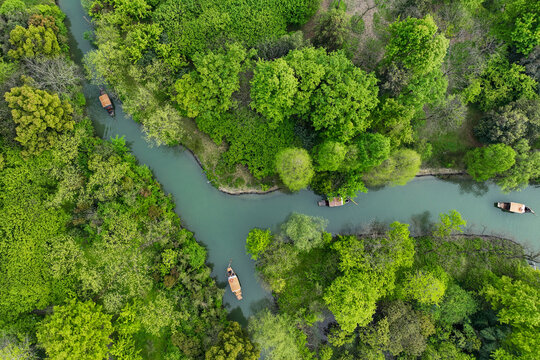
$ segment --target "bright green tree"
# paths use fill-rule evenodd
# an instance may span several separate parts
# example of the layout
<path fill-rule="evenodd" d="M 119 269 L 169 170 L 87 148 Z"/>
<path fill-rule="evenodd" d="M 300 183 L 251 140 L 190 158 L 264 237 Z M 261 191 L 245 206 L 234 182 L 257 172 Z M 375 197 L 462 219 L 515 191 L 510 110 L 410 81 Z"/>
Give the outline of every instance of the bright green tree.
<path fill-rule="evenodd" d="M 298 88 L 298 81 L 294 75 L 292 68 L 290 68 L 284 59 L 280 58 L 273 61 L 259 61 L 255 69 L 253 79 L 251 82 L 251 107 L 270 120 L 269 126 L 273 128 L 284 119 L 293 114 L 293 110 L 294 98 Z"/>
<path fill-rule="evenodd" d="M 41 26 L 35 26 L 31 25 L 27 28 L 24 28 L 18 25 L 11 31 L 9 40 L 14 49 L 8 50 L 8 55 L 15 59 L 26 58 L 33 58 L 39 56 L 54 57 L 60 54 L 60 47 L 55 33 L 52 29 Z"/>
<path fill-rule="evenodd" d="M 511 168 L 499 176 L 496 181 L 504 192 L 522 189 L 528 185 L 531 179 L 535 179 L 540 177 L 540 152 L 534 151 L 532 152 L 527 140 L 521 139 L 513 147 L 516 152 L 516 162 Z"/>
<path fill-rule="evenodd" d="M 392 98 L 387 98 L 380 107 L 374 114 L 374 120 L 372 126 L 376 130 L 390 139 L 391 147 L 394 149 L 399 148 L 401 144 L 408 144 L 413 142 L 413 132 L 411 124 L 411 121 L 415 113 L 414 109 L 412 107 L 403 105 Z"/>
<path fill-rule="evenodd" d="M 21 12 L 25 10 L 26 8 L 24 1 L 20 0 L 6 0 L 1 4 L 0 9 L 0 15 L 5 15 L 14 12 L 18 11 Z"/>
<path fill-rule="evenodd" d="M 314 172 L 310 156 L 305 149 L 297 148 L 287 148 L 279 153 L 276 157 L 276 170 L 284 184 L 292 191 L 297 191 L 308 186 L 313 176 Z"/>
<path fill-rule="evenodd" d="M 496 27 L 502 38 L 511 43 L 516 48 L 517 52 L 527 55 L 537 46 L 540 44 L 540 6 L 537 1 L 531 0 L 512 0 L 501 3 L 504 7 L 497 19 L 499 23 Z"/>
<path fill-rule="evenodd" d="M 368 74 L 357 67 L 341 52 L 336 52 L 329 54 L 322 48 L 316 49 L 309 47 L 290 52 L 285 59 L 294 72 L 299 82 L 299 88 L 294 105 L 297 114 L 313 124 L 314 128 L 326 138 L 338 141 L 345 141 L 366 130 L 370 124 L 369 114 L 378 105 L 376 79 L 373 74 Z"/>
<path fill-rule="evenodd" d="M 218 343 L 210 348 L 205 355 L 206 360 L 257 360 L 260 356 L 260 352 L 257 345 L 252 344 L 247 334 L 238 323 L 233 321 L 228 324 L 225 329 L 220 332 L 218 339 Z"/>
<path fill-rule="evenodd" d="M 357 326 L 365 326 L 371 322 L 376 309 L 376 302 L 381 296 L 381 288 L 380 281 L 374 273 L 362 271 L 353 271 L 349 273 L 336 278 L 332 283 L 325 291 L 324 300 L 329 309 L 333 314 L 341 328 L 345 331 L 349 332 L 353 332 Z"/>
<path fill-rule="evenodd" d="M 319 171 L 336 171 L 340 167 L 344 160 L 347 153 L 347 149 L 343 143 L 332 141 L 326 141 L 319 145 L 316 152 L 316 155 L 314 156 L 316 163 L 316 169 Z"/>
<path fill-rule="evenodd" d="M 447 277 L 443 270 L 440 275 L 432 272 L 420 270 L 407 273 L 401 283 L 398 293 L 403 300 L 415 300 L 424 305 L 430 305 L 439 304 L 446 291 L 446 287 Z"/>
<path fill-rule="evenodd" d="M 306 337 L 301 330 L 297 328 L 292 318 L 283 314 L 273 315 L 267 308 L 250 318 L 248 329 L 254 342 L 259 344 L 262 350 L 262 355 L 266 358 L 276 360 L 304 359 L 309 353 L 306 346 Z"/>
<path fill-rule="evenodd" d="M 413 150 L 407 149 L 401 149 L 394 153 L 380 165 L 371 169 L 371 170 L 362 177 L 368 186 L 380 186 L 388 184 L 393 185 L 404 185 L 415 177 L 419 169 L 420 169 L 421 161 L 420 155 Z"/>
<path fill-rule="evenodd" d="M 198 54 L 194 56 L 193 61 L 196 70 L 186 74 L 176 82 L 175 87 L 177 94 L 175 98 L 181 109 L 185 111 L 188 117 L 196 118 L 198 126 L 212 137 L 217 143 L 221 142 L 223 134 L 217 131 L 221 120 L 220 116 L 234 105 L 231 95 L 239 89 L 239 74 L 244 68 L 245 62 L 253 53 L 248 53 L 240 44 L 230 44 L 225 51 L 214 52 L 210 51 L 206 54 Z"/>
<path fill-rule="evenodd" d="M 352 146 L 355 148 L 353 152 L 355 156 L 347 155 L 351 157 L 351 164 L 350 166 L 363 172 L 367 171 L 372 168 L 379 165 L 389 157 L 390 153 L 390 139 L 378 133 L 363 133 L 356 138 L 355 142 Z"/>
<path fill-rule="evenodd" d="M 460 213 L 455 210 L 451 210 L 448 214 L 442 213 L 439 214 L 439 222 L 435 223 L 435 228 L 433 232 L 433 236 L 437 238 L 442 239 L 446 238 L 456 232 L 463 233 L 463 228 L 468 223 L 462 218 Z"/>
<path fill-rule="evenodd" d="M 297 213 L 293 213 L 286 222 L 282 224 L 281 228 L 283 232 L 293 243 L 295 247 L 302 251 L 308 251 L 323 244 L 323 233 L 328 223 L 328 221 L 320 217 L 314 217 Z"/>
<path fill-rule="evenodd" d="M 64 305 L 55 306 L 53 314 L 47 317 L 39 327 L 37 331 L 37 338 L 40 344 L 44 347 L 49 358 L 53 360 L 72 359 L 107 359 L 109 351 L 108 346 L 111 342 L 110 336 L 113 334 L 113 327 L 111 323 L 111 316 L 103 313 L 100 306 L 91 301 L 85 302 L 81 302 L 74 299 Z"/>
<path fill-rule="evenodd" d="M 536 97 L 536 89 L 538 85 L 535 80 L 526 74 L 523 66 L 514 63 L 510 64 L 508 60 L 501 56 L 494 56 L 489 62 L 480 77 L 473 80 L 463 93 L 465 102 L 477 103 L 482 111 L 488 111 L 497 107 L 506 105 L 521 98 L 532 99 Z"/>
<path fill-rule="evenodd" d="M 395 62 L 402 65 L 417 74 L 426 74 L 436 69 L 443 61 L 449 42 L 442 34 L 437 34 L 438 27 L 431 15 L 427 15 L 424 19 L 408 18 L 404 20 L 398 20 L 389 26 L 390 38 L 389 42 L 386 46 L 385 60 L 388 62 Z"/>
<path fill-rule="evenodd" d="M 496 144 L 483 147 L 477 148 L 467 153 L 465 157 L 465 161 L 467 165 L 467 172 L 477 181 L 484 181 L 511 168 L 515 162 L 516 153 L 510 146 L 503 144 Z"/>
<path fill-rule="evenodd" d="M 54 145 L 60 134 L 72 130 L 75 123 L 72 119 L 72 108 L 67 100 L 61 101 L 57 94 L 51 94 L 46 91 L 35 89 L 27 85 L 20 87 L 13 88 L 3 96 L 11 109 L 12 117 L 17 126 L 16 130 L 17 134 L 15 138 L 24 148 L 27 154 L 38 154 Z"/>
<path fill-rule="evenodd" d="M 320 131 L 326 138 L 338 140 L 346 140 L 367 129 L 370 124 L 369 115 L 378 103 L 377 95 L 378 91 L 376 84 L 377 80 L 373 74 L 368 74 L 358 68 L 340 52 L 335 52 L 328 55 L 325 61 L 325 75 L 320 86 L 314 91 L 310 100 L 312 108 L 309 118 L 316 130 Z M 300 88 L 303 89 L 303 81 L 300 81 Z"/>
<path fill-rule="evenodd" d="M 251 259 L 257 260 L 260 254 L 266 250 L 271 243 L 273 238 L 270 230 L 264 230 L 256 228 L 249 231 L 246 241 L 246 252 L 251 255 Z"/>

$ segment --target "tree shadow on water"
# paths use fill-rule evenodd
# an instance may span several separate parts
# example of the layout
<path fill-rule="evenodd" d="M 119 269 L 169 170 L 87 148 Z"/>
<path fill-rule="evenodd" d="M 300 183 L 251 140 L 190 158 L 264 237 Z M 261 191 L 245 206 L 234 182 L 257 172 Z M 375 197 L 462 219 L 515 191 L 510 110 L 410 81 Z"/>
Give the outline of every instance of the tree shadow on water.
<path fill-rule="evenodd" d="M 229 311 L 227 315 L 227 319 L 231 321 L 235 321 L 239 323 L 242 327 L 246 327 L 248 322 L 247 319 L 243 313 L 242 309 L 238 306 L 230 310 Z"/>
<path fill-rule="evenodd" d="M 415 236 L 420 236 L 430 234 L 432 233 L 434 227 L 434 223 L 431 219 L 431 214 L 428 210 L 418 214 L 412 214 L 410 222 L 410 229 L 411 233 Z"/>
<path fill-rule="evenodd" d="M 479 197 L 485 195 L 489 189 L 488 185 L 484 182 L 477 182 L 473 180 L 464 178 L 452 177 L 443 180 L 458 185 L 460 189 L 460 193 L 463 194 L 465 193 L 474 195 L 475 197 Z"/>

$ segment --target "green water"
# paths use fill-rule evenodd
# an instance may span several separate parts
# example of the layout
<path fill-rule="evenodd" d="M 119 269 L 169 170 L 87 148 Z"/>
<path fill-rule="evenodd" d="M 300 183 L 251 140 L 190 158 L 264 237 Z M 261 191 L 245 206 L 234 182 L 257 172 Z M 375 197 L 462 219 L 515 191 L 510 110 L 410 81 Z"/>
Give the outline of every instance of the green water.
<path fill-rule="evenodd" d="M 439 213 L 457 209 L 468 222 L 467 232 L 479 234 L 494 234 L 514 239 L 526 245 L 536 248 L 540 247 L 540 218 L 529 214 L 519 215 L 504 213 L 493 207 L 495 201 L 513 201 L 522 202 L 540 211 L 540 189 L 531 187 L 516 193 L 502 194 L 495 185 L 478 185 L 470 181 L 442 181 L 430 177 L 417 179 L 402 187 L 387 188 L 360 195 L 356 200 L 359 205 L 349 204 L 340 208 L 321 208 L 316 205 L 319 197 L 308 191 L 302 191 L 293 195 L 278 192 L 266 195 L 250 195 L 234 196 L 223 194 L 210 185 L 196 162 L 190 153 L 179 148 L 150 147 L 141 134 L 140 126 L 124 114 L 120 104 L 116 103 L 116 117 L 112 120 L 100 106 L 98 100 L 99 91 L 97 87 L 86 84 L 84 90 L 89 105 L 88 110 L 98 134 L 107 139 L 117 135 L 124 136 L 132 151 L 140 163 L 148 166 L 167 192 L 173 196 L 177 211 L 186 227 L 195 233 L 197 239 L 208 248 L 208 262 L 220 286 L 226 288 L 225 268 L 230 259 L 241 281 L 244 297 L 239 303 L 230 291 L 225 292 L 224 302 L 234 319 L 242 321 L 269 300 L 269 294 L 263 290 L 255 275 L 254 264 L 245 253 L 244 247 L 246 235 L 251 228 L 256 227 L 275 229 L 292 211 L 324 217 L 329 220 L 328 230 L 334 233 L 355 231 L 374 221 L 389 222 L 396 220 L 411 223 L 413 231 L 419 231 L 427 221 L 436 221 Z M 59 4 L 68 17 L 72 34 L 76 43 L 71 46 L 77 56 L 91 50 L 91 45 L 83 37 L 83 32 L 91 30 L 78 0 L 60 0 Z"/>

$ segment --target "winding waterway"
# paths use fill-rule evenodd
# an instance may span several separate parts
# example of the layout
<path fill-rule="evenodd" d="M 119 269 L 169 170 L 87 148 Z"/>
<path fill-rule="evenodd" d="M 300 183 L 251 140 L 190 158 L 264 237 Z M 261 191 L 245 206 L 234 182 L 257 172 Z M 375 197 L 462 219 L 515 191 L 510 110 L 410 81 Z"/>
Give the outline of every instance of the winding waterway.
<path fill-rule="evenodd" d="M 479 185 L 467 180 L 444 181 L 429 177 L 418 178 L 405 186 L 373 190 L 366 194 L 362 194 L 355 200 L 359 205 L 349 204 L 340 208 L 321 208 L 317 206 L 318 196 L 308 191 L 301 191 L 293 195 L 277 192 L 265 195 L 249 195 L 233 196 L 222 193 L 209 184 L 201 169 L 191 154 L 179 147 L 150 147 L 143 137 L 139 125 L 123 112 L 120 104 L 116 103 L 116 117 L 112 120 L 98 103 L 99 88 L 85 83 L 84 90 L 88 103 L 88 112 L 99 135 L 106 139 L 119 135 L 124 136 L 132 152 L 140 163 L 150 168 L 167 193 L 172 195 L 176 204 L 176 210 L 186 227 L 195 233 L 196 239 L 208 248 L 208 263 L 213 269 L 213 274 L 222 288 L 226 286 L 225 267 L 231 258 L 242 283 L 244 299 L 239 303 L 229 290 L 225 293 L 224 303 L 233 318 L 241 322 L 268 301 L 269 295 L 261 286 L 256 278 L 253 261 L 245 254 L 244 244 L 248 231 L 254 227 L 275 229 L 292 211 L 329 219 L 328 231 L 335 233 L 355 231 L 374 221 L 389 222 L 396 220 L 413 224 L 412 229 L 417 231 L 428 221 L 436 221 L 439 213 L 457 209 L 468 222 L 467 232 L 472 233 L 494 234 L 511 238 L 533 248 L 540 248 L 540 216 L 505 214 L 492 206 L 495 201 L 515 201 L 525 203 L 534 209 L 540 210 L 540 188 L 529 187 L 520 192 L 504 194 L 494 185 Z M 84 18 L 85 14 L 78 0 L 59 0 L 59 5 L 66 14 L 73 39 L 72 49 L 79 61 L 81 54 L 91 50 L 93 46 L 82 36 L 92 28 Z"/>

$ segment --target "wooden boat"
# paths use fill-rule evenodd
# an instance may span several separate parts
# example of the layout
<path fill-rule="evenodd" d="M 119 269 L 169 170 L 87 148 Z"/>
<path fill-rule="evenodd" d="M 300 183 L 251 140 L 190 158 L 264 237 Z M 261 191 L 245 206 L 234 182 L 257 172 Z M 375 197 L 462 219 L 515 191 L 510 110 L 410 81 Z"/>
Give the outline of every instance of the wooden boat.
<path fill-rule="evenodd" d="M 237 276 L 232 268 L 229 263 L 229 265 L 227 269 L 227 271 L 228 280 L 231 290 L 236 296 L 238 300 L 242 300 L 242 293 L 241 288 L 238 277 Z"/>
<path fill-rule="evenodd" d="M 504 211 L 521 214 L 526 213 L 533 213 L 534 215 L 534 211 L 528 207 L 523 204 L 512 202 L 498 202 L 497 201 L 496 206 Z"/>
<path fill-rule="evenodd" d="M 103 108 L 108 112 L 111 117 L 114 117 L 115 114 L 114 107 L 107 93 L 102 89 L 100 89 L 100 94 L 99 99 Z"/>
<path fill-rule="evenodd" d="M 335 197 L 331 198 L 325 199 L 318 201 L 318 206 L 323 206 L 334 207 L 341 206 L 350 202 L 351 200 L 348 198 L 344 200 L 342 197 Z"/>

